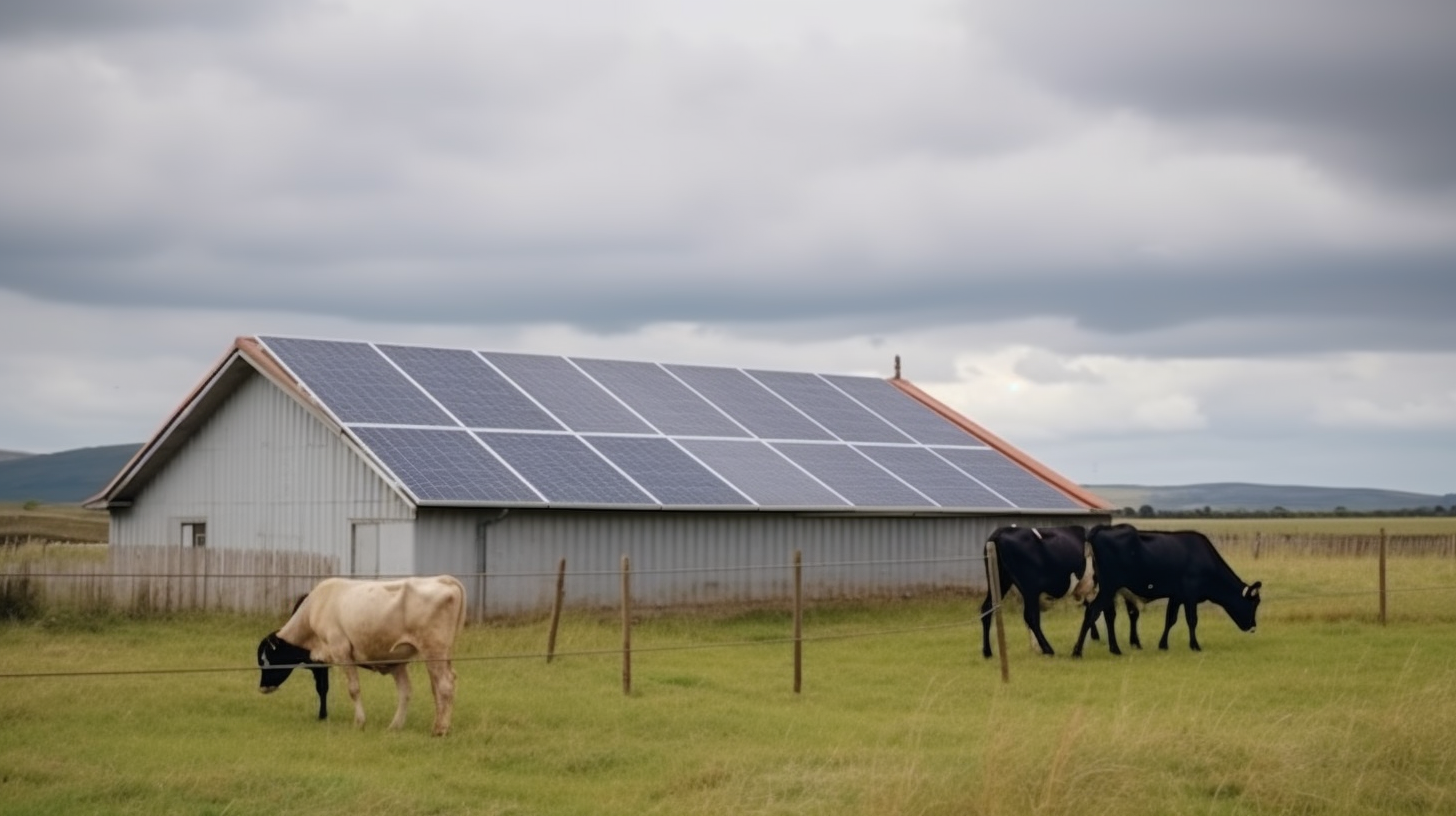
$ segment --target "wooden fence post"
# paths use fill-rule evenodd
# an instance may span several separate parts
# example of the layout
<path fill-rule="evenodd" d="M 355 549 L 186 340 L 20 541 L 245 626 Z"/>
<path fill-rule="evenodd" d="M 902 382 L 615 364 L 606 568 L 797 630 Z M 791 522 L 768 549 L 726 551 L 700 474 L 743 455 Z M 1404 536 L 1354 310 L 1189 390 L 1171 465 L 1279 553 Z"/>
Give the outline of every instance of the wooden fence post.
<path fill-rule="evenodd" d="M 802 550 L 796 550 L 793 558 L 794 584 L 793 634 L 794 643 L 793 654 L 794 669 L 793 690 L 796 695 L 801 692 L 802 676 Z"/>
<path fill-rule="evenodd" d="M 1380 530 L 1379 549 L 1379 618 L 1382 626 L 1386 625 L 1387 619 L 1387 539 L 1386 530 L 1383 526 Z"/>
<path fill-rule="evenodd" d="M 564 598 L 564 583 L 566 563 L 566 558 L 560 558 L 558 565 L 554 601 L 552 610 L 548 641 L 546 663 L 553 662 L 560 617 Z"/>
<path fill-rule="evenodd" d="M 621 565 L 622 619 L 622 644 L 623 650 L 622 673 L 622 686 L 624 695 L 630 695 L 631 691 L 631 601 L 630 578 L 630 558 L 623 554 Z"/>
<path fill-rule="evenodd" d="M 988 541 L 985 546 L 985 554 L 988 565 L 988 583 L 993 605 L 992 609 L 997 637 L 998 651 L 1000 658 L 1000 670 L 1003 683 L 1009 683 L 1009 664 L 1006 649 L 1006 643 L 1002 613 L 1002 599 L 999 583 L 999 570 L 994 542 Z"/>

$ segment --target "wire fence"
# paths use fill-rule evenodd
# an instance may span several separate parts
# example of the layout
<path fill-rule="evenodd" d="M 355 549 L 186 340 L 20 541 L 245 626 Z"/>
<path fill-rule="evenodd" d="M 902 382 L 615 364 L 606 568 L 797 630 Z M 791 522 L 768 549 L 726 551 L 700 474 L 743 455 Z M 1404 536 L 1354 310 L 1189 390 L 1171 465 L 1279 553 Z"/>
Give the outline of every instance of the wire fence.
<path fill-rule="evenodd" d="M 116 548 L 104 558 L 77 558 L 74 551 L 54 549 L 51 557 L 0 558 L 0 619 L 18 617 L 54 606 L 76 606 L 91 610 L 114 609 L 130 612 L 229 610 L 231 603 L 262 604 L 271 612 L 289 606 L 320 579 L 335 574 L 333 559 L 303 553 L 218 551 L 175 548 Z M 999 603 L 981 615 L 968 608 L 966 617 L 918 626 L 804 634 L 799 629 L 799 573 L 825 569 L 894 567 L 908 563 L 956 565 L 960 574 L 974 576 L 957 587 L 960 593 L 981 598 L 986 593 L 984 561 L 987 556 L 978 550 L 974 555 L 934 558 L 830 560 L 769 564 L 629 569 L 632 575 L 674 576 L 720 572 L 795 573 L 795 625 L 793 635 L 742 640 L 561 651 L 554 649 L 556 616 L 560 611 L 560 586 L 572 578 L 618 577 L 618 571 L 597 569 L 569 571 L 563 559 L 555 571 L 456 574 L 463 579 L 539 582 L 550 577 L 558 582 L 558 599 L 553 612 L 551 641 L 545 651 L 484 655 L 456 655 L 455 661 L 545 660 L 626 654 L 795 645 L 796 672 L 802 643 L 883 637 L 974 627 L 1006 605 Z M 1264 598 L 1281 602 L 1379 597 L 1380 619 L 1384 622 L 1387 594 L 1456 593 L 1456 584 L 1390 587 L 1386 583 L 1386 555 L 1404 559 L 1456 559 L 1456 536 L 1304 536 L 1299 538 L 1267 536 L 1224 537 L 1219 540 L 1219 550 L 1255 559 L 1269 556 L 1379 558 L 1379 588 L 1265 591 Z M 256 665 L 106 670 L 0 671 L 0 679 L 81 677 L 257 671 Z M 624 558 L 622 596 L 624 631 L 630 631 L 630 611 Z"/>

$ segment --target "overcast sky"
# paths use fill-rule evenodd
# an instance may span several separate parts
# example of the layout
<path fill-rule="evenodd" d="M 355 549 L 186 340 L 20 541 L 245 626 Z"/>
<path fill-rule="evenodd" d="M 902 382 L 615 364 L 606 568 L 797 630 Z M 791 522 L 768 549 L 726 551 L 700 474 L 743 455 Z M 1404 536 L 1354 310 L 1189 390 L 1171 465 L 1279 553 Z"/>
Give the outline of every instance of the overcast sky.
<path fill-rule="evenodd" d="M 41 453 L 146 440 L 238 335 L 273 333 L 620 358 L 890 376 L 897 353 L 910 380 L 1078 482 L 1166 485 L 1226 481 L 1456 492 L 1456 10 L 1450 0 L 1226 0 L 1216 3 L 875 0 L 537 0 L 317 0 L 40 0 L 0 6 L 0 449 Z"/>

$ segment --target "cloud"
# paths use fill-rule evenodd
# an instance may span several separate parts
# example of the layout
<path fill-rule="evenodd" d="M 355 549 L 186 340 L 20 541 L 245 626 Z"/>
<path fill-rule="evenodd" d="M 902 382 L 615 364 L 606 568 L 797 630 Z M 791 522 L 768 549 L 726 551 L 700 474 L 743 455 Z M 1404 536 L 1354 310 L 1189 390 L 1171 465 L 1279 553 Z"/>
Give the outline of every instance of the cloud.
<path fill-rule="evenodd" d="M 68 0 L 62 3 L 41 2 L 37 3 L 17 2 L 0 5 L 0 39 L 23 37 L 59 37 L 142 31 L 152 29 L 205 28 L 234 29 L 239 25 L 266 20 L 289 9 L 300 10 L 309 0 L 254 0 L 245 4 L 222 0 Z"/>
<path fill-rule="evenodd" d="M 1451 196 L 1450 10 L 1439 3 L 1228 5 L 1171 10 L 1118 0 L 1078 9 L 984 0 L 955 3 L 801 0 L 706 4 L 629 0 L 248 3 L 88 2 L 6 5 L 0 15 L 0 369 L 0 447 L 49 448 L 131 441 L 151 430 L 235 334 L 275 333 L 887 375 L 899 353 L 908 378 L 1080 478 L 1118 468 L 1233 476 L 1255 459 L 1319 463 L 1319 474 L 1350 472 L 1337 453 L 1438 482 L 1441 466 L 1406 435 L 1444 437 L 1453 387 L 1456 197 Z"/>
<path fill-rule="evenodd" d="M 992 1 L 966 4 L 975 23 L 990 28 L 1004 58 L 1085 104 L 1136 109 L 1197 131 L 1211 144 L 1309 155 L 1335 172 L 1398 188 L 1415 195 L 1446 195 L 1456 183 L 1456 165 L 1448 146 L 1456 140 L 1456 108 L 1446 102 L 1450 78 L 1456 75 L 1456 49 L 1451 48 L 1451 31 L 1456 30 L 1456 7 L 1439 0 L 1398 0 L 1377 5 L 1348 0 L 1292 0 L 1272 6 L 1242 0 L 1196 6 L 1160 6 L 1126 0 L 1050 10 L 1041 4 Z"/>

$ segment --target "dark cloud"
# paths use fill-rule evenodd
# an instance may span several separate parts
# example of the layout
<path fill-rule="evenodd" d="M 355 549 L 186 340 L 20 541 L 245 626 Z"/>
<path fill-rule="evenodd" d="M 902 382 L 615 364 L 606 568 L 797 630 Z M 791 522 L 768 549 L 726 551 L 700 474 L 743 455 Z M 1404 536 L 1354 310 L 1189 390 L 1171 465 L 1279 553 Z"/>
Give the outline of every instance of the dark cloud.
<path fill-rule="evenodd" d="M 768 325 L 836 321 L 862 334 L 925 329 L 936 326 L 1062 318 L 1076 323 L 1110 349 L 1156 356 L 1206 356 L 1354 350 L 1456 351 L 1456 333 L 1448 328 L 1456 291 L 1450 258 L 1404 255 L 1281 258 L 1245 263 L 1236 275 L 1217 268 L 1139 268 L 1029 269 L 986 272 L 902 266 L 735 268 L 685 252 L 679 256 L 660 247 L 584 246 L 572 260 L 528 254 L 397 257 L 382 259 L 366 248 L 317 257 L 292 255 L 204 258 L 190 264 L 160 257 L 107 258 L 120 244 L 100 241 L 90 254 L 53 257 L 6 252 L 0 262 L 0 286 L 46 300 L 120 306 L 297 312 L 372 320 L 446 324 L 566 322 L 604 333 L 626 331 L 664 320 Z M 1248 331 L 1203 331 L 1206 324 L 1250 326 Z"/>
<path fill-rule="evenodd" d="M 1151 4 L 1134 0 L 1113 0 L 1048 9 L 1043 4 L 1011 3 L 976 10 L 977 22 L 988 25 L 1006 60 L 1066 93 L 1101 106 L 1125 107 L 1185 123 L 1205 138 L 1262 149 L 1303 153 L 1337 169 L 1417 191 L 1450 190 L 1456 183 L 1456 95 L 1456 5 L 1444 0 L 1395 0 L 1373 4 L 1359 0 L 1292 0 L 1272 4 L 1246 0 L 1207 4 Z"/>
<path fill-rule="evenodd" d="M 152 29 L 196 28 L 230 30 L 240 25 L 250 24 L 313 4 L 310 0 L 251 0 L 242 3 L 227 0 L 23 0 L 0 3 L 0 39 L 21 37 L 88 36 L 113 32 L 131 32 Z"/>

